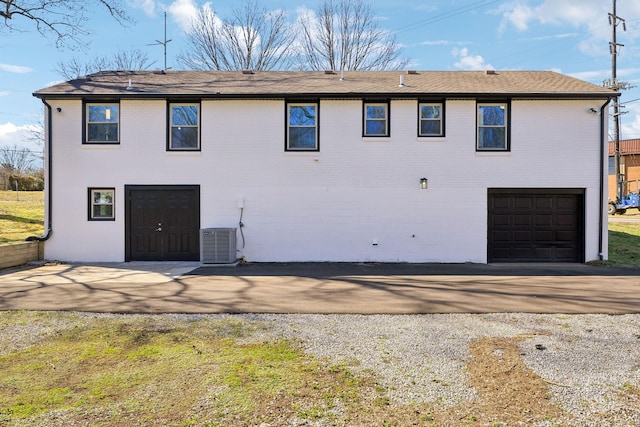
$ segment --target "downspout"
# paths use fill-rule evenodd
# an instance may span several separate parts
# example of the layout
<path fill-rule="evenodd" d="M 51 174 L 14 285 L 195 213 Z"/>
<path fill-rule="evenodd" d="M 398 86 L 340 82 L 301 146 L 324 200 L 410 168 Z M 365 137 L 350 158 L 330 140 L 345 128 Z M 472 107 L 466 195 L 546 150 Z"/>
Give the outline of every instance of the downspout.
<path fill-rule="evenodd" d="M 611 97 L 600 107 L 600 184 L 599 199 L 600 203 L 599 218 L 599 231 L 598 254 L 600 261 L 604 260 L 603 247 L 603 243 L 604 235 L 603 231 L 604 225 L 604 215 L 605 199 L 604 201 L 605 186 L 604 182 L 605 176 L 605 149 L 608 149 L 608 142 L 605 137 L 609 133 L 604 131 L 608 129 L 608 114 L 605 114 L 605 110 L 611 101 Z"/>
<path fill-rule="evenodd" d="M 49 105 L 43 97 L 42 102 L 47 108 L 46 128 L 47 164 L 46 163 L 47 174 L 45 184 L 46 184 L 47 194 L 46 208 L 47 214 L 47 228 L 45 232 L 42 236 L 30 236 L 26 238 L 26 241 L 45 241 L 49 239 L 52 233 L 52 138 L 52 108 L 50 104 Z"/>

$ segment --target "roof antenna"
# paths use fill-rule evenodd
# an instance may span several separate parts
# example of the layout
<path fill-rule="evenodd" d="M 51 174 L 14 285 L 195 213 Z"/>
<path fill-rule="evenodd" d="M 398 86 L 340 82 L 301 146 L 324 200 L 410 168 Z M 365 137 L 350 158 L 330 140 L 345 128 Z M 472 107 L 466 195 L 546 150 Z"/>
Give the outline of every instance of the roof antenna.
<path fill-rule="evenodd" d="M 167 44 L 172 41 L 171 39 L 167 39 L 167 30 L 166 28 L 167 14 L 165 10 L 164 15 L 164 39 L 163 41 L 157 40 L 153 43 L 148 45 L 163 45 L 164 47 L 164 66 L 163 71 L 164 71 L 168 70 L 167 65 Z"/>

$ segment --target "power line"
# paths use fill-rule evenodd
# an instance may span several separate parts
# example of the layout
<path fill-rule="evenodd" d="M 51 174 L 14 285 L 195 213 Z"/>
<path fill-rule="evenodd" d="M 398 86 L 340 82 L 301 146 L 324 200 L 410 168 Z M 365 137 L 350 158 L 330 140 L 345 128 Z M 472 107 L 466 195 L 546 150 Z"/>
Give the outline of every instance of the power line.
<path fill-rule="evenodd" d="M 399 28 L 392 32 L 398 34 L 408 31 L 440 21 L 480 8 L 499 2 L 501 0 L 480 0 L 468 5 L 435 15 L 430 17 Z"/>

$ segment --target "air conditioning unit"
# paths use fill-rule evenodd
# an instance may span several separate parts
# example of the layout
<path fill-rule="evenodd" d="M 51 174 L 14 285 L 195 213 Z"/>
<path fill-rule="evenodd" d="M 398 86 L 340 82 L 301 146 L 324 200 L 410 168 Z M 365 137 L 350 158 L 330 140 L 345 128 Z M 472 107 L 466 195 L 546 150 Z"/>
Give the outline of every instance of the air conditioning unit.
<path fill-rule="evenodd" d="M 236 259 L 236 228 L 206 228 L 200 230 L 200 260 L 202 264 L 224 264 L 233 263 Z"/>

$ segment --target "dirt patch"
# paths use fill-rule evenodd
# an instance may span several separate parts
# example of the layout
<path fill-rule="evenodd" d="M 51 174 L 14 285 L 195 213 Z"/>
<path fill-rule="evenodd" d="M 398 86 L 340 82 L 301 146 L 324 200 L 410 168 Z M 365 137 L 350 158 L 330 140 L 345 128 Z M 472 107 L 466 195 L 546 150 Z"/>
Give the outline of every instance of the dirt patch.
<path fill-rule="evenodd" d="M 550 403 L 549 384 L 526 366 L 522 359 L 522 351 L 518 344 L 525 338 L 496 338 L 488 337 L 473 341 L 470 345 L 471 360 L 467 364 L 470 385 L 476 389 L 480 400 L 472 403 L 469 411 L 471 416 L 476 417 L 480 420 L 502 423 L 513 425 L 517 424 L 526 425 L 539 421 L 555 419 L 561 415 L 560 409 Z"/>

